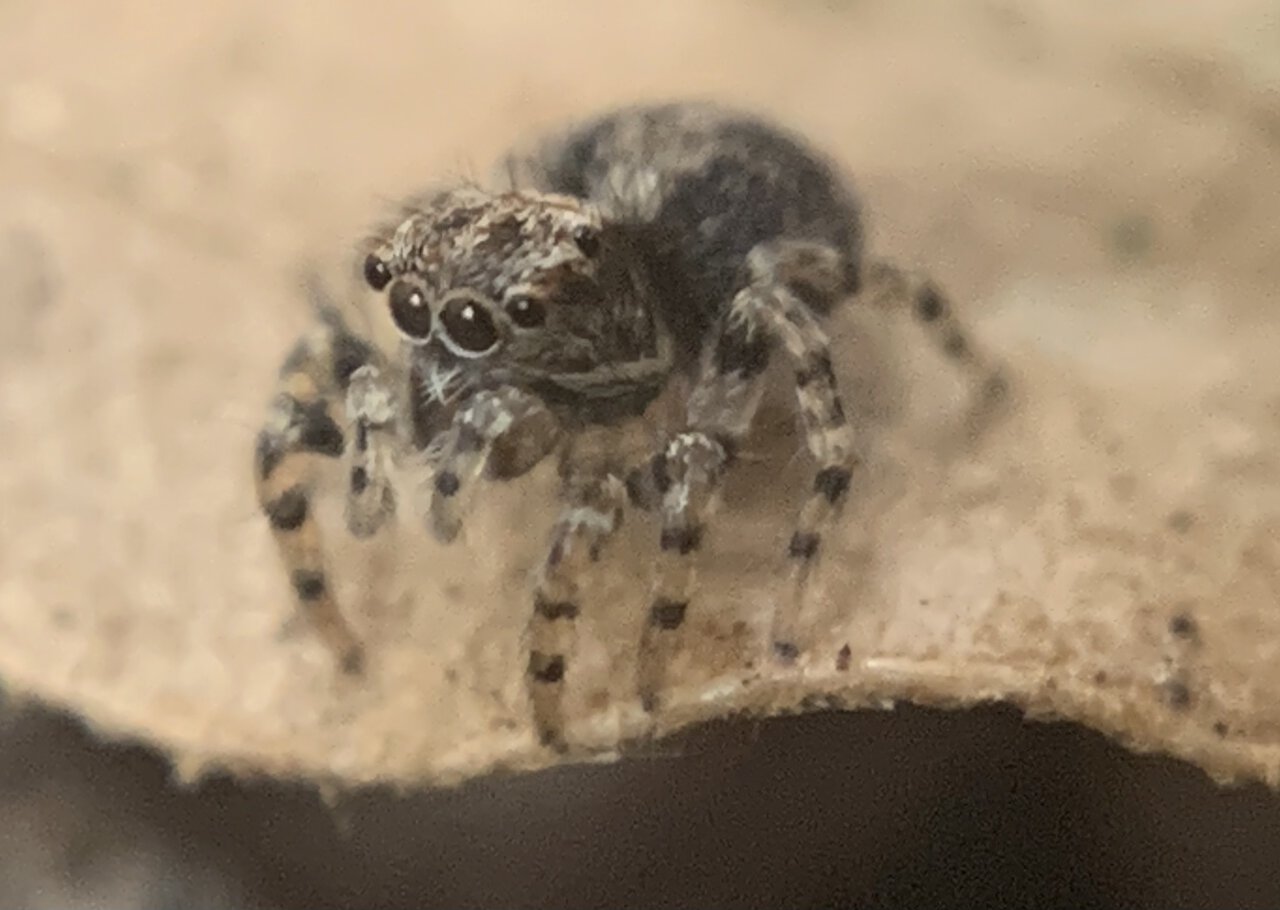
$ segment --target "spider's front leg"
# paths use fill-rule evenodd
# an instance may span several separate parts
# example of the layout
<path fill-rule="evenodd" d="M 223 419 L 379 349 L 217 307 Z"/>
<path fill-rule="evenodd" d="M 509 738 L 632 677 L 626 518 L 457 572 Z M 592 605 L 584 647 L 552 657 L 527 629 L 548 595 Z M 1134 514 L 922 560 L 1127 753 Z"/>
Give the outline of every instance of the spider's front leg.
<path fill-rule="evenodd" d="M 561 751 L 566 748 L 562 702 L 565 680 L 572 655 L 576 619 L 580 612 L 580 581 L 619 525 L 627 496 L 622 478 L 622 459 L 614 455 L 611 430 L 585 431 L 576 434 L 560 465 L 564 506 L 533 590 L 528 630 L 529 650 L 527 677 L 534 725 L 542 742 Z M 556 448 L 563 437 L 559 423 L 538 398 L 511 386 L 477 393 L 460 406 L 445 437 L 433 446 L 436 471 L 429 522 L 436 536 L 447 542 L 456 537 L 483 475 L 507 480 L 524 474 Z"/>
<path fill-rule="evenodd" d="M 776 241 L 756 247 L 747 258 L 751 282 L 734 297 L 703 353 L 699 376 L 688 401 L 688 430 L 676 436 L 652 462 L 653 484 L 662 496 L 661 560 L 639 658 L 640 698 L 648 711 L 656 707 L 665 684 L 666 669 L 676 649 L 694 587 L 693 556 L 698 550 L 726 468 L 750 427 L 762 394 L 762 378 L 774 349 L 780 345 L 795 365 L 796 392 L 809 450 L 817 463 L 812 489 L 787 548 L 790 580 L 788 596 L 775 613 L 772 635 L 775 654 L 788 661 L 798 654 L 796 623 L 801 614 L 810 571 L 823 534 L 846 497 L 855 461 L 852 431 L 847 422 L 832 367 L 827 338 L 813 310 L 797 295 L 797 287 L 823 311 L 846 293 L 844 254 L 823 245 L 799 241 Z"/>
<path fill-rule="evenodd" d="M 581 610 L 581 581 L 599 559 L 605 546 L 621 524 L 627 495 L 620 462 L 610 457 L 611 448 L 594 446 L 596 439 L 608 439 L 608 430 L 595 434 L 588 431 L 577 436 L 561 464 L 563 509 L 551 536 L 551 544 L 535 587 L 529 628 L 530 652 L 528 675 L 534 724 L 542 743 L 563 752 L 567 747 L 564 732 L 563 691 L 574 648 L 575 622 Z"/>
<path fill-rule="evenodd" d="M 552 451 L 561 439 L 561 428 L 557 419 L 537 397 L 513 386 L 503 386 L 495 389 L 478 391 L 460 405 L 449 429 L 429 446 L 434 475 L 428 522 L 433 535 L 442 542 L 453 542 L 461 529 L 464 516 L 469 513 L 480 480 L 484 475 L 505 480 L 518 477 L 531 469 Z"/>
<path fill-rule="evenodd" d="M 311 504 L 319 467 L 316 458 L 337 458 L 345 452 L 346 437 L 334 414 L 345 391 L 356 422 L 353 453 L 359 460 L 362 438 L 368 438 L 368 426 L 362 431 L 362 418 L 383 425 L 384 411 L 368 404 L 381 402 L 376 384 L 375 352 L 369 344 L 350 333 L 332 308 L 320 307 L 318 324 L 297 343 L 281 369 L 278 393 L 271 404 L 267 422 L 258 435 L 255 456 L 256 492 L 286 566 L 299 611 L 325 643 L 344 672 L 355 674 L 363 669 L 363 649 L 333 597 L 324 563 L 323 543 Z M 364 508 L 363 501 L 348 509 L 348 523 L 354 533 L 369 533 L 386 515 Z M 371 475 L 369 488 L 381 489 L 384 481 Z"/>

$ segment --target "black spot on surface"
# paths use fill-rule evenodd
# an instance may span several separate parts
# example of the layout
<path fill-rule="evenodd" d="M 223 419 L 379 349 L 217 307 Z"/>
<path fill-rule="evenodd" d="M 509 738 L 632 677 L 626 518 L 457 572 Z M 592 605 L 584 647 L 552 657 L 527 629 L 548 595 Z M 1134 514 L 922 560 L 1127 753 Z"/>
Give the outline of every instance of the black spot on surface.
<path fill-rule="evenodd" d="M 788 664 L 792 663 L 799 657 L 799 649 L 797 645 L 791 642 L 783 641 L 775 641 L 772 646 L 775 657 L 782 662 Z"/>
<path fill-rule="evenodd" d="M 1186 683 L 1181 680 L 1175 679 L 1165 683 L 1163 687 L 1166 700 L 1170 707 L 1179 711 L 1187 710 L 1191 706 L 1193 699 L 1192 693 Z"/>
<path fill-rule="evenodd" d="M 686 555 L 698 549 L 701 543 L 702 530 L 700 526 L 685 528 L 664 528 L 661 533 L 660 540 L 660 546 L 663 551 L 677 551 L 682 555 Z"/>
<path fill-rule="evenodd" d="M 535 611 L 540 617 L 552 621 L 563 619 L 576 619 L 579 614 L 579 607 L 574 603 L 567 601 L 553 601 L 545 599 L 541 594 L 536 594 L 535 599 Z"/>
<path fill-rule="evenodd" d="M 308 503 L 305 491 L 299 487 L 291 487 L 273 501 L 264 505 L 264 510 L 273 529 L 280 531 L 294 531 L 303 525 L 308 513 Z"/>
<path fill-rule="evenodd" d="M 790 540 L 788 548 L 788 553 L 791 558 L 807 560 L 812 559 L 818 551 L 820 543 L 819 534 L 796 531 Z"/>
<path fill-rule="evenodd" d="M 355 432 L 355 447 L 357 451 L 362 452 L 368 451 L 369 443 L 369 424 L 366 419 L 362 418 L 356 421 Z"/>
<path fill-rule="evenodd" d="M 1198 638 L 1198 625 L 1190 614 L 1182 612 L 1171 618 L 1169 622 L 1169 630 L 1174 636 L 1185 639 L 1194 640 Z"/>
<path fill-rule="evenodd" d="M 837 466 L 830 466 L 819 471 L 815 477 L 814 486 L 814 492 L 821 494 L 829 503 L 835 504 L 847 493 L 851 482 L 851 472 L 848 468 Z"/>
<path fill-rule="evenodd" d="M 557 683 L 563 680 L 565 673 L 565 659 L 559 655 L 544 655 L 536 652 L 531 655 L 529 670 L 530 675 L 536 682 L 550 684 Z"/>
<path fill-rule="evenodd" d="M 772 345 L 768 336 L 762 330 L 750 331 L 748 325 L 727 325 L 716 343 L 715 360 L 718 371 L 723 374 L 737 374 L 746 379 L 753 378 L 763 372 L 768 365 Z"/>
<path fill-rule="evenodd" d="M 829 353 L 824 351 L 817 354 L 811 355 L 806 363 L 796 374 L 796 384 L 803 388 L 815 382 L 822 382 L 833 386 L 835 380 L 833 364 Z"/>
<path fill-rule="evenodd" d="M 297 415 L 297 424 L 299 428 L 299 449 L 331 457 L 337 457 L 342 454 L 344 446 L 344 437 L 341 429 L 329 415 L 323 400 L 306 405 L 298 404 Z"/>
<path fill-rule="evenodd" d="M 1005 399 L 1009 392 L 1009 379 L 1001 373 L 997 372 L 989 376 L 984 382 L 981 389 L 981 400 L 983 404 L 992 405 Z"/>
<path fill-rule="evenodd" d="M 938 289 L 932 285 L 927 285 L 921 291 L 916 300 L 916 312 L 917 318 L 926 323 L 934 322 L 945 314 L 947 309 L 946 303 Z"/>
<path fill-rule="evenodd" d="M 847 643 L 838 651 L 836 662 L 836 669 L 841 672 L 849 670 L 852 652 L 850 647 Z"/>
<path fill-rule="evenodd" d="M 1224 722 L 1218 721 L 1213 724 L 1213 730 L 1216 735 L 1220 737 L 1225 737 L 1229 731 L 1228 725 Z"/>
<path fill-rule="evenodd" d="M 1190 531 L 1195 523 L 1195 515 L 1190 510 L 1180 509 L 1170 513 L 1167 519 L 1167 525 L 1170 529 L 1179 534 L 1184 534 Z"/>
<path fill-rule="evenodd" d="M 437 476 L 435 482 L 435 489 L 437 493 L 443 497 L 450 497 L 456 494 L 460 488 L 460 481 L 457 475 L 451 471 L 442 471 Z"/>
<path fill-rule="evenodd" d="M 351 493 L 358 496 L 366 490 L 369 484 L 369 474 L 364 466 L 357 465 L 352 468 L 350 474 L 350 487 Z"/>
<path fill-rule="evenodd" d="M 341 671 L 346 675 L 356 677 L 364 675 L 366 661 L 363 649 L 357 646 L 350 649 L 343 656 L 340 665 Z"/>
<path fill-rule="evenodd" d="M 945 339 L 943 345 L 943 349 L 948 356 L 957 359 L 963 358 L 969 354 L 969 346 L 967 341 L 964 336 L 958 333 L 951 333 Z"/>
<path fill-rule="evenodd" d="M 663 630 L 672 631 L 679 628 L 684 623 L 689 603 L 682 601 L 676 601 L 665 598 L 658 598 L 652 605 L 650 611 L 650 625 Z"/>
<path fill-rule="evenodd" d="M 300 601 L 308 602 L 318 600 L 326 594 L 327 586 L 323 573 L 312 570 L 299 570 L 294 572 L 291 579 L 292 585 Z"/>

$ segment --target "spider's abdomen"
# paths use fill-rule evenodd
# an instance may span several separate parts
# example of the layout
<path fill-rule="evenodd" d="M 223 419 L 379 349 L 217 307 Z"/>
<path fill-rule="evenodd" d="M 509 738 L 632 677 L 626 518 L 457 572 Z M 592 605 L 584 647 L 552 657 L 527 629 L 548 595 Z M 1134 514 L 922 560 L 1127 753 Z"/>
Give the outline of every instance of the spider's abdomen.
<path fill-rule="evenodd" d="M 806 297 L 808 304 L 821 313 L 858 288 L 862 238 L 858 204 L 832 165 L 792 135 L 759 119 L 699 103 L 621 109 L 587 124 L 548 151 L 540 165 L 549 189 L 585 198 L 598 205 L 608 220 L 632 228 L 648 261 L 659 311 L 676 338 L 684 342 L 683 358 L 691 358 L 715 318 L 746 281 L 744 266 L 749 252 L 759 244 L 778 239 L 818 241 L 845 254 L 842 294 L 832 297 Z"/>

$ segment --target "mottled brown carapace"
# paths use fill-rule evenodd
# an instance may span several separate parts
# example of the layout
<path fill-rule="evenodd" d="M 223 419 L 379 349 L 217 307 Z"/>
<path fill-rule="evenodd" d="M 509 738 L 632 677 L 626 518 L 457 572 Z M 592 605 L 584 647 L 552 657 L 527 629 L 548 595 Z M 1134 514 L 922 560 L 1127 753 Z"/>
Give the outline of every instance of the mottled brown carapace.
<path fill-rule="evenodd" d="M 299 604 L 348 671 L 359 672 L 364 652 L 331 593 L 311 504 L 315 454 L 347 461 L 346 523 L 361 538 L 378 532 L 401 502 L 387 469 L 408 456 L 431 476 L 426 523 L 441 542 L 453 541 L 482 482 L 518 477 L 549 456 L 559 460 L 564 506 L 530 597 L 528 681 L 535 726 L 548 746 L 566 748 L 561 696 L 573 673 L 572 625 L 582 610 L 582 582 L 630 507 L 656 509 L 661 517 L 648 619 L 639 643 L 637 694 L 648 711 L 660 709 L 666 671 L 695 598 L 694 563 L 723 478 L 752 423 L 771 361 L 786 359 L 814 471 L 792 536 L 783 549 L 792 583 L 774 618 L 771 654 L 792 661 L 802 648 L 796 624 L 823 537 L 849 493 L 857 462 L 853 429 L 844 412 L 822 318 L 847 297 L 875 295 L 908 303 L 949 355 L 973 375 L 976 403 L 987 403 L 1004 388 L 999 375 L 979 358 L 937 287 L 887 264 L 865 264 L 859 208 L 836 168 L 793 136 L 756 118 L 700 103 L 619 110 L 549 138 L 532 152 L 503 160 L 493 187 L 460 185 L 417 197 L 362 250 L 363 278 L 380 297 L 402 340 L 389 354 L 354 333 L 332 308 L 320 305 L 316 328 L 301 340 L 281 371 L 281 387 L 257 446 L 259 497 L 284 555 Z M 688 382 L 684 415 L 656 451 L 629 428 L 677 376 Z"/>

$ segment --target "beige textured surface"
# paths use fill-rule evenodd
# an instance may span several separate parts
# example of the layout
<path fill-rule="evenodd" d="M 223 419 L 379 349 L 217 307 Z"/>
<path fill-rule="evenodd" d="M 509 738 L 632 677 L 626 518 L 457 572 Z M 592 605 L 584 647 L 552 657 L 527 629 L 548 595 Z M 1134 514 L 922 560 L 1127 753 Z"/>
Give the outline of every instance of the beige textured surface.
<path fill-rule="evenodd" d="M 335 682 L 315 640 L 279 632 L 290 612 L 285 582 L 252 501 L 248 454 L 274 370 L 305 316 L 294 284 L 302 259 L 340 252 L 389 198 L 442 175 L 474 172 L 532 128 L 633 98 L 709 94 L 780 115 L 837 154 L 856 173 L 871 210 L 876 250 L 927 266 L 969 306 L 977 335 L 1013 366 L 1019 398 L 1008 420 L 974 446 L 955 432 L 956 383 L 899 319 L 849 310 L 837 323 L 841 371 L 865 420 L 868 469 L 820 577 L 810 659 L 797 671 L 774 670 L 756 653 L 802 474 L 785 410 L 770 412 L 717 524 L 667 727 L 737 711 L 912 700 L 949 705 L 1003 697 L 1196 762 L 1216 776 L 1280 777 L 1280 327 L 1272 302 L 1280 268 L 1280 74 L 1275 67 L 1280 23 L 1265 3 L 1238 0 L 1172 16 L 1153 3 L 1097 19 L 1066 0 L 1033 4 L 723 4 L 262 4 L 233 0 L 193 7 L 128 2 L 109 5 L 10 3 L 0 15 L 0 503 L 0 673 L 11 688 L 80 709 L 104 729 L 160 743 L 188 773 L 209 765 L 338 781 L 440 781 L 547 762 L 527 725 L 520 674 L 525 582 L 552 519 L 547 472 L 491 492 L 460 545 L 444 551 L 409 522 L 389 539 L 336 553 L 349 612 L 371 645 L 371 678 L 360 684 Z M 605 749 L 642 729 L 629 681 L 654 527 L 634 521 L 587 605 L 570 699 L 577 739 Z"/>

